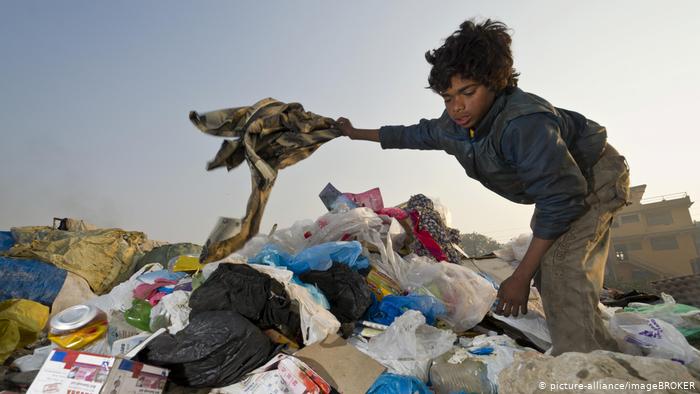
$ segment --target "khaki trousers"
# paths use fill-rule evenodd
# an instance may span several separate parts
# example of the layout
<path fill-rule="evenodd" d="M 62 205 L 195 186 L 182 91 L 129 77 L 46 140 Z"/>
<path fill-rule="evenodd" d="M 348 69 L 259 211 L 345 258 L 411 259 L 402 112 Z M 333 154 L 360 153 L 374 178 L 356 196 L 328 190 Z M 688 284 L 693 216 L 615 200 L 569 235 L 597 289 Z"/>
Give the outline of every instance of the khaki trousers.
<path fill-rule="evenodd" d="M 586 202 L 589 208 L 585 214 L 571 224 L 570 229 L 556 240 L 540 262 L 539 285 L 553 346 L 553 356 L 566 352 L 588 352 L 599 349 L 618 351 L 617 344 L 602 321 L 598 307 L 600 290 L 602 289 L 606 262 L 610 243 L 610 227 L 614 214 L 627 204 L 629 197 L 629 169 L 625 160 L 612 146 L 607 145 L 600 159 L 593 167 L 589 181 L 589 193 L 586 197 Z"/>

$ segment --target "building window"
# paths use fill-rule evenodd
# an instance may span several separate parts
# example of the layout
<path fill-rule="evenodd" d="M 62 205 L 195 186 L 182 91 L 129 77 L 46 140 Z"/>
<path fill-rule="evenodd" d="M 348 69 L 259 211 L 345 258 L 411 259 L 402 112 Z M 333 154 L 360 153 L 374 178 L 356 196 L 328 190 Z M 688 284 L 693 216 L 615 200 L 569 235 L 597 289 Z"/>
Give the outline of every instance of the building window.
<path fill-rule="evenodd" d="M 615 244 L 614 247 L 615 254 L 616 260 L 621 262 L 624 261 L 628 260 L 627 247 L 626 245 L 622 244 Z"/>
<path fill-rule="evenodd" d="M 625 224 L 636 223 L 640 221 L 639 215 L 637 214 L 632 214 L 628 215 L 624 215 L 620 217 L 621 223 L 621 224 Z"/>
<path fill-rule="evenodd" d="M 669 250 L 678 249 L 678 243 L 675 236 L 660 236 L 658 237 L 653 237 L 650 239 L 651 245 L 653 250 Z"/>
<path fill-rule="evenodd" d="M 697 258 L 690 262 L 692 263 L 691 264 L 692 270 L 694 274 L 700 274 L 700 258 Z"/>
<path fill-rule="evenodd" d="M 668 225 L 673 223 L 673 219 L 670 211 L 660 211 L 658 212 L 652 212 L 646 213 L 646 219 L 648 225 Z"/>
<path fill-rule="evenodd" d="M 641 243 L 639 242 L 631 242 L 626 244 L 628 250 L 632 251 L 635 250 L 641 250 L 642 248 Z"/>

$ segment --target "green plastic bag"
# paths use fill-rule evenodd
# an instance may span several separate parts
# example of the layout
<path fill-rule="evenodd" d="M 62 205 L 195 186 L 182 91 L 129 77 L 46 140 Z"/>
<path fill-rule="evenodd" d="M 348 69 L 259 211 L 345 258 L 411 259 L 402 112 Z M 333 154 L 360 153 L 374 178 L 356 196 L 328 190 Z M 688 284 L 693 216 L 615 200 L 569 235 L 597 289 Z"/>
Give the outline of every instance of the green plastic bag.
<path fill-rule="evenodd" d="M 146 331 L 150 331 L 150 315 L 152 307 L 149 302 L 139 299 L 134 299 L 131 308 L 127 309 L 124 313 L 125 320 L 130 324 L 135 327 L 141 330 Z"/>

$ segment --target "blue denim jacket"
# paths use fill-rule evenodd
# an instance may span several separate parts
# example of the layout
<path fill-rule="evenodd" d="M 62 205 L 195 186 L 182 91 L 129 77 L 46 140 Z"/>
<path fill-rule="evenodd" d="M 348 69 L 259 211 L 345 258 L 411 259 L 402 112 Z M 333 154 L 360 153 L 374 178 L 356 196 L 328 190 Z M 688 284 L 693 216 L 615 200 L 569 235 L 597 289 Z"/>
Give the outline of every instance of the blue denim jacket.
<path fill-rule="evenodd" d="M 532 223 L 532 229 L 535 236 L 544 239 L 554 239 L 568 230 L 571 223 L 585 212 L 586 208 L 584 199 L 588 191 L 588 173 L 600 156 L 606 144 L 606 132 L 605 128 L 575 112 L 554 107 L 543 99 L 516 88 L 495 98 L 493 105 L 474 131 L 474 138 L 469 138 L 469 132 L 450 119 L 446 111 L 437 119 L 423 119 L 417 124 L 409 126 L 385 126 L 380 129 L 379 136 L 382 149 L 408 149 L 443 150 L 457 159 L 469 176 L 479 181 L 489 189 L 516 203 L 535 204 L 536 208 Z"/>

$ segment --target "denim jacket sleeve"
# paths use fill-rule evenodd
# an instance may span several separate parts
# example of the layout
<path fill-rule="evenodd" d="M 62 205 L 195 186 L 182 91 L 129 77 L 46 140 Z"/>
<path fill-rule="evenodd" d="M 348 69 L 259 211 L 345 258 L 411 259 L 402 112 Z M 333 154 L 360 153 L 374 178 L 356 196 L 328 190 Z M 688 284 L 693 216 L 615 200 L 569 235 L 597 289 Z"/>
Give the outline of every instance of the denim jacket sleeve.
<path fill-rule="evenodd" d="M 554 239 L 568 230 L 571 223 L 585 211 L 585 196 L 587 192 L 587 183 L 579 167 L 570 153 L 566 144 L 561 137 L 557 122 L 549 114 L 537 113 L 520 117 L 511 121 L 504 131 L 501 143 L 501 148 L 506 161 L 515 166 L 518 174 L 525 186 L 525 192 L 534 199 L 536 205 L 532 226 L 534 236 L 544 239 Z"/>
<path fill-rule="evenodd" d="M 440 142 L 440 131 L 452 126 L 452 122 L 449 118 L 445 110 L 440 117 L 435 119 L 421 119 L 418 124 L 407 126 L 384 126 L 380 128 L 379 133 L 380 144 L 383 149 L 408 149 L 431 150 L 438 150 L 442 149 Z"/>

